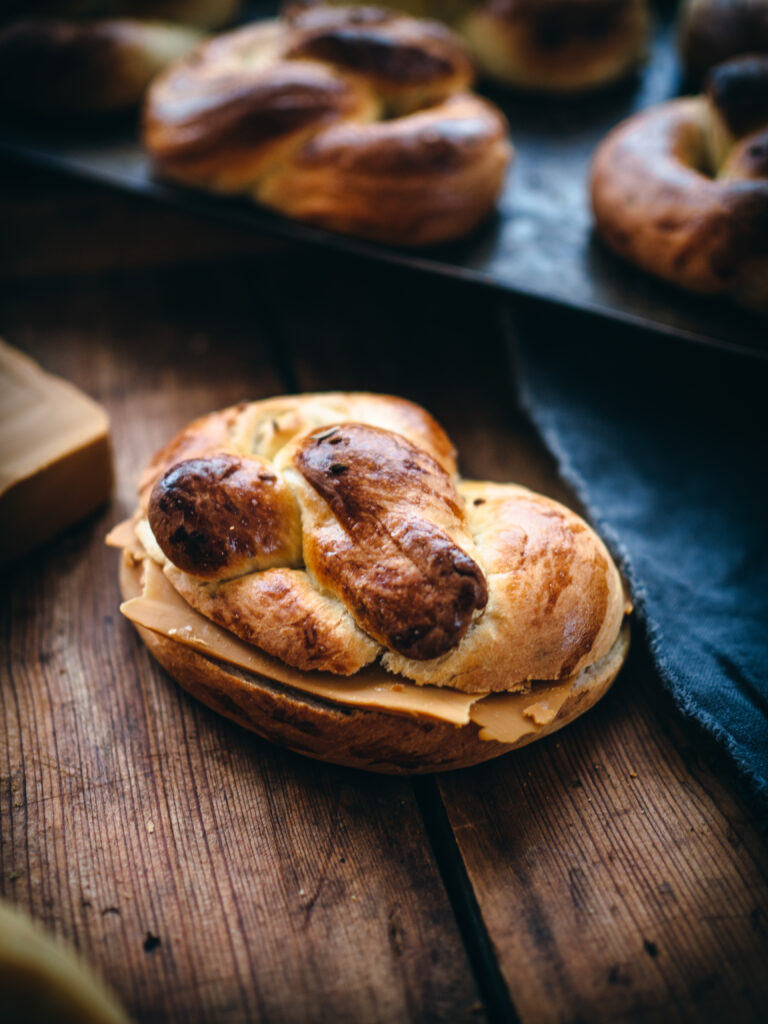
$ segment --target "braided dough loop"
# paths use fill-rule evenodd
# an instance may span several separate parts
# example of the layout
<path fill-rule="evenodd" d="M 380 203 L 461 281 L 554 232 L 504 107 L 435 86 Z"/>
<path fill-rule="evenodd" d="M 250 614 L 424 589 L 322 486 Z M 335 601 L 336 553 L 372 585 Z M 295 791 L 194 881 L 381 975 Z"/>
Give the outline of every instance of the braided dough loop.
<path fill-rule="evenodd" d="M 501 189 L 511 152 L 505 119 L 495 107 L 471 93 L 472 67 L 460 44 L 446 28 L 370 8 L 309 10 L 292 20 L 258 23 L 210 40 L 159 77 L 149 91 L 144 114 L 144 140 L 160 174 L 178 181 L 221 192 L 245 194 L 286 215 L 339 231 L 396 244 L 423 245 L 459 237 L 472 229 L 490 212 Z"/>
<path fill-rule="evenodd" d="M 673 100 L 637 114 L 613 130 L 595 152 L 591 178 L 592 201 L 598 233 L 614 251 L 648 271 L 692 292 L 731 295 L 737 302 L 761 312 L 768 312 L 768 58 L 744 58 L 723 64 L 712 73 L 707 96 Z"/>
<path fill-rule="evenodd" d="M 616 640 L 626 606 L 619 574 L 602 542 L 580 518 L 557 503 L 516 486 L 463 481 L 457 476 L 453 448 L 439 425 L 420 408 L 397 398 L 352 393 L 286 397 L 234 407 L 194 422 L 152 460 L 141 482 L 138 535 L 145 549 L 163 566 L 167 578 L 187 603 L 213 621 L 293 667 L 351 675 L 379 658 L 386 669 L 417 682 L 473 692 L 526 690 L 532 680 L 568 678 L 606 655 Z"/>

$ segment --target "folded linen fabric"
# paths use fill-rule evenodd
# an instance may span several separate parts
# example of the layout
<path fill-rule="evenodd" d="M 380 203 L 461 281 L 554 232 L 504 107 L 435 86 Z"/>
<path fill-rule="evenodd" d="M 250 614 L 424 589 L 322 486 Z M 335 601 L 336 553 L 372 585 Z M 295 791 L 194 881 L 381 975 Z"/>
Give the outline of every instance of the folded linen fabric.
<path fill-rule="evenodd" d="M 699 723 L 719 742 L 747 779 L 764 808 L 768 808 L 768 464 L 768 359 L 746 357 L 624 327 L 564 317 L 509 320 L 522 402 L 592 520 L 612 546 L 631 585 L 639 614 L 644 618 L 655 666 L 679 709 Z"/>

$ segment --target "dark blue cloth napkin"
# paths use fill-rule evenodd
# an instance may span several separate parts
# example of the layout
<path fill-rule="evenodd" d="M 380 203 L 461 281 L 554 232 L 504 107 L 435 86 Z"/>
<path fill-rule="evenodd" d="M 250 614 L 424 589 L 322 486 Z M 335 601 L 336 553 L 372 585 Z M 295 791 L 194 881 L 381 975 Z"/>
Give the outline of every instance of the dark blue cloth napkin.
<path fill-rule="evenodd" d="M 764 809 L 768 807 L 768 428 L 768 363 L 622 327 L 563 317 L 543 321 L 540 316 L 512 323 L 522 401 L 592 519 L 621 562 L 646 627 L 654 661 L 678 708 L 705 728 L 729 754 L 757 794 Z"/>

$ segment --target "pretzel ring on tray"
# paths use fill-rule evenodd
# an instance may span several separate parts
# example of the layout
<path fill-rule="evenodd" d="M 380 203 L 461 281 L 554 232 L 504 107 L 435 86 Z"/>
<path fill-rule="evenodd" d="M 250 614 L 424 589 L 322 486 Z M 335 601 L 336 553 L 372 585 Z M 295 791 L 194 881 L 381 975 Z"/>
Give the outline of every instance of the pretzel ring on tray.
<path fill-rule="evenodd" d="M 290 20 L 262 22 L 227 33 L 207 42 L 162 74 L 149 91 L 144 114 L 144 141 L 161 176 L 220 192 L 246 194 L 285 215 L 338 231 L 395 244 L 424 245 L 463 236 L 489 214 L 502 187 L 511 152 L 505 119 L 494 106 L 469 91 L 473 77 L 471 65 L 459 41 L 444 27 L 370 8 L 309 10 Z"/>
<path fill-rule="evenodd" d="M 592 168 L 592 200 L 598 233 L 615 252 L 650 272 L 693 292 L 731 295 L 737 302 L 761 312 L 768 312 L 768 57 L 748 57 L 726 62 L 711 72 L 706 96 L 672 100 L 635 115 L 612 131 L 597 149 Z"/>

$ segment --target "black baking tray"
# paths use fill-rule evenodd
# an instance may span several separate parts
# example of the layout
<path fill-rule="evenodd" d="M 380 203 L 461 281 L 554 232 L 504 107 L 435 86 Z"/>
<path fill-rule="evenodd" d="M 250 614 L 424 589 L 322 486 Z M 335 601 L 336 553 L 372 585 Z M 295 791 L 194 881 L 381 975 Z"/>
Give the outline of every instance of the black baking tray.
<path fill-rule="evenodd" d="M 600 244 L 593 231 L 587 193 L 588 162 L 595 146 L 610 127 L 634 111 L 679 93 L 680 75 L 675 46 L 674 10 L 657 9 L 650 58 L 640 73 L 617 87 L 579 98 L 552 98 L 485 90 L 508 116 L 517 155 L 495 217 L 462 242 L 414 251 L 389 247 L 342 236 L 275 215 L 241 199 L 227 199 L 157 181 L 138 143 L 135 123 L 40 129 L 0 124 L 0 152 L 46 167 L 136 193 L 242 227 L 443 276 L 490 286 L 494 289 L 592 313 L 675 337 L 768 358 L 768 322 L 736 307 L 726 299 L 702 297 L 682 292 L 619 261 Z M 257 4 L 263 14 L 270 14 L 274 6 Z"/>

